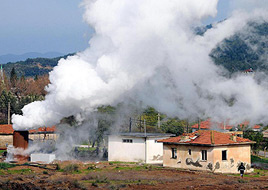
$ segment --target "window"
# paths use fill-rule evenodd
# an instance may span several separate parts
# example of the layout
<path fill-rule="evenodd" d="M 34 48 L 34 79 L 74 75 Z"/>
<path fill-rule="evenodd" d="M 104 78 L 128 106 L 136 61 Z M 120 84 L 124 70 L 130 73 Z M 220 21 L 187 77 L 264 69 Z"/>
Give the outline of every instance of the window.
<path fill-rule="evenodd" d="M 125 143 L 133 143 L 133 140 L 131 139 L 122 139 L 122 142 Z"/>
<path fill-rule="evenodd" d="M 207 160 L 207 150 L 202 150 L 202 160 L 205 161 Z"/>
<path fill-rule="evenodd" d="M 222 160 L 227 160 L 227 150 L 223 150 L 222 153 Z"/>
<path fill-rule="evenodd" d="M 188 154 L 191 155 L 191 149 L 188 149 Z"/>
<path fill-rule="evenodd" d="M 172 158 L 175 159 L 177 158 L 177 149 L 176 148 L 172 148 Z"/>

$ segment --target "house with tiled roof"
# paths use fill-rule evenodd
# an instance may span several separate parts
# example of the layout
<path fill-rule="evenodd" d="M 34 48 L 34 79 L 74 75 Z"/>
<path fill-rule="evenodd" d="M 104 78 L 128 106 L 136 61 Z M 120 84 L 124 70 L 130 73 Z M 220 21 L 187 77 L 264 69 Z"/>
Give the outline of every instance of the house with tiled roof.
<path fill-rule="evenodd" d="M 42 127 L 37 129 L 29 130 L 29 141 L 40 141 L 53 140 L 53 141 L 57 140 L 58 136 L 58 135 L 56 132 L 56 126 L 51 126 L 53 127 Z M 0 148 L 2 148 L 2 149 L 7 147 L 7 145 L 12 145 L 13 143 L 13 136 L 14 130 L 11 124 L 2 124 L 4 125 L 0 125 Z"/>
<path fill-rule="evenodd" d="M 191 126 L 193 132 L 197 131 L 198 130 L 209 130 L 216 129 L 221 130 L 226 132 L 231 130 L 231 129 L 235 127 L 234 125 L 230 125 L 228 120 L 224 123 L 222 123 L 214 122 L 209 119 L 208 120 L 202 121 L 199 124 L 197 123 Z M 249 121 L 246 121 L 238 125 L 242 130 L 246 130 L 246 129 L 249 125 L 250 124 Z M 253 131 L 259 131 L 261 130 L 261 126 L 259 125 L 254 125 L 252 128 Z"/>
<path fill-rule="evenodd" d="M 238 173 L 238 167 L 242 161 L 246 168 L 246 172 L 251 172 L 251 144 L 256 143 L 251 140 L 239 137 L 232 134 L 209 130 L 200 130 L 189 134 L 184 134 L 177 137 L 173 137 L 157 141 L 163 143 L 163 166 L 180 168 L 198 170 L 206 170 L 214 172 L 227 173 Z"/>
<path fill-rule="evenodd" d="M 216 129 L 220 129 L 224 131 L 228 131 L 234 127 L 233 125 L 229 125 L 229 123 L 228 122 L 224 123 L 222 123 L 212 122 L 209 118 L 208 120 L 202 121 L 198 124 L 199 123 L 192 125 L 192 129 L 194 133 L 195 131 L 200 130 L 210 130 L 214 128 Z"/>

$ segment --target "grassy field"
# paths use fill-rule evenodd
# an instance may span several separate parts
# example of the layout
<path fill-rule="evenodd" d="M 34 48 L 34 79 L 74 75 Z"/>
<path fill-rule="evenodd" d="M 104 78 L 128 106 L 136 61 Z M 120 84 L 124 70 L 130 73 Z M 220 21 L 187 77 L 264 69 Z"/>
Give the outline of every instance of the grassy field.
<path fill-rule="evenodd" d="M 58 162 L 54 164 L 40 165 L 32 165 L 31 163 L 21 164 L 17 164 L 0 163 L 0 187 L 7 189 L 33 189 L 41 186 L 47 189 L 90 189 L 94 188 L 109 189 L 166 189 L 167 184 L 171 190 L 180 188 L 185 189 L 235 189 L 239 188 L 244 189 L 263 189 L 268 188 L 268 170 L 255 169 L 254 173 L 246 174 L 242 180 L 238 174 L 215 174 L 211 172 L 203 171 L 194 171 L 175 168 L 168 168 L 157 165 L 150 165 L 141 163 L 127 162 L 90 162 L 67 161 L 63 162 Z M 266 162 L 266 159 L 252 157 L 257 161 Z"/>

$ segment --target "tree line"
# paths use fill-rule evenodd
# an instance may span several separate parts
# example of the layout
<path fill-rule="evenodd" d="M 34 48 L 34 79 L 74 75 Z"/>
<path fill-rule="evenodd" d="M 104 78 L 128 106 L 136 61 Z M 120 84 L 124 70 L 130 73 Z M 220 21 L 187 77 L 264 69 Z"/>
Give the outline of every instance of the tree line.
<path fill-rule="evenodd" d="M 46 91 L 44 90 L 45 86 L 49 84 L 49 80 L 48 75 L 39 76 L 31 77 L 27 77 L 27 78 L 23 76 L 19 77 L 16 72 L 14 66 L 11 71 L 9 77 L 2 71 L 1 75 L 0 94 L 0 124 L 8 124 L 8 106 L 10 103 L 10 115 L 15 114 L 22 114 L 21 109 L 26 105 L 34 101 L 43 100 L 45 95 L 46 95 Z"/>

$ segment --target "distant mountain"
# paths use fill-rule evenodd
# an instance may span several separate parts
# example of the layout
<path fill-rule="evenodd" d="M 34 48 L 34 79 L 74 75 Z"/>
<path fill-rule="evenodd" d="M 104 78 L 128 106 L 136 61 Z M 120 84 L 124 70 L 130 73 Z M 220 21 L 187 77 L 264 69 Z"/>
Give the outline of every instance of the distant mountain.
<path fill-rule="evenodd" d="M 53 58 L 61 56 L 65 55 L 64 54 L 57 52 L 37 53 L 39 52 L 31 52 L 27 53 L 19 55 L 11 54 L 1 55 L 0 58 L 0 64 L 4 64 L 10 62 L 24 61 L 29 58 Z"/>
<path fill-rule="evenodd" d="M 52 70 L 58 63 L 58 61 L 62 58 L 67 58 L 67 56 L 74 55 L 74 53 L 73 53 L 71 54 L 70 54 L 54 58 L 35 58 L 31 59 L 29 58 L 24 61 L 20 61 L 12 63 L 10 62 L 6 64 L 3 65 L 3 69 L 6 75 L 9 76 L 12 69 L 14 67 L 16 72 L 18 76 L 33 77 L 37 75 L 38 76 L 46 74 Z"/>
<path fill-rule="evenodd" d="M 268 22 L 258 23 L 254 22 L 250 22 L 247 27 L 230 37 L 225 39 L 214 48 L 210 54 L 211 57 L 215 64 L 220 65 L 226 68 L 231 73 L 243 71 L 251 68 L 254 70 L 259 70 L 263 71 L 268 72 L 268 61 L 267 63 L 268 55 Z M 3 66 L 4 71 L 8 77 L 13 66 L 19 76 L 25 75 L 23 76 L 27 77 L 33 77 L 37 75 L 42 75 L 46 74 L 52 70 L 54 66 L 56 66 L 59 60 L 73 54 L 68 54 L 68 55 L 51 58 L 47 54 L 47 58 L 41 58 L 27 59 L 24 61 L 19 61 L 12 63 L 8 63 Z M 213 27 L 212 25 L 209 25 L 195 29 L 197 34 L 202 36 L 205 32 Z"/>
<path fill-rule="evenodd" d="M 214 48 L 210 54 L 211 57 L 215 63 L 215 64 L 220 65 L 224 67 L 232 73 L 246 70 L 252 68 L 254 71 L 259 70 L 263 71 L 268 72 L 268 23 L 266 22 L 259 23 L 253 22 L 249 22 L 246 27 L 229 38 L 225 39 Z"/>

